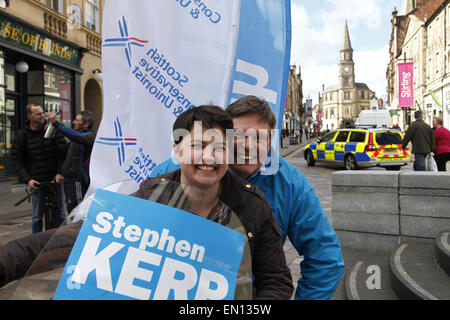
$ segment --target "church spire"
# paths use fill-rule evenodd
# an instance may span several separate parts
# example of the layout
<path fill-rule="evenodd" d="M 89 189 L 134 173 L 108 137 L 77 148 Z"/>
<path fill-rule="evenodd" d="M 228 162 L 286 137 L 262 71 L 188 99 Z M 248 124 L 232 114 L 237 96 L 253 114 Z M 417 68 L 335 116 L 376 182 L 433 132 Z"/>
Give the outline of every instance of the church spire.
<path fill-rule="evenodd" d="M 344 32 L 343 47 L 342 49 L 344 50 L 348 49 L 352 49 L 351 44 L 349 32 L 348 28 L 347 19 L 345 19 L 345 28 Z"/>
<path fill-rule="evenodd" d="M 339 68 L 340 66 L 339 79 L 340 79 L 339 83 L 341 88 L 353 88 L 355 85 L 355 77 L 353 55 L 353 50 L 351 44 L 349 32 L 348 28 L 347 19 L 345 21 L 345 25 L 343 43 L 343 47 L 340 51 L 340 61 Z"/>

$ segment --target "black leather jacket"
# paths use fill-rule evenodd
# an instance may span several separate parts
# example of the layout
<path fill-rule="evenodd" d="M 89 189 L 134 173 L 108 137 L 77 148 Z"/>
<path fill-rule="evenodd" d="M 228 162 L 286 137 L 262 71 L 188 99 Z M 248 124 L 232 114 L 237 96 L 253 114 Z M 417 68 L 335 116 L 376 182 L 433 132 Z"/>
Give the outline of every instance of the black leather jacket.
<path fill-rule="evenodd" d="M 272 300 L 289 299 L 294 291 L 290 271 L 287 266 L 281 240 L 281 233 L 275 220 L 270 206 L 260 190 L 228 170 L 222 181 L 222 191 L 220 199 L 236 213 L 243 225 L 249 241 L 252 263 L 252 272 L 254 277 L 255 299 L 268 299 Z M 82 224 L 81 221 L 58 228 L 21 238 L 0 246 L 0 287 L 9 282 L 23 277 L 28 269 L 52 236 L 57 232 L 60 238 L 65 239 L 60 247 L 52 249 L 46 248 L 52 256 L 47 261 L 65 261 L 68 257 Z M 141 183 L 139 190 L 132 195 L 147 200 L 162 179 L 179 182 L 180 178 L 180 169 L 173 172 L 153 178 L 148 179 Z"/>
<path fill-rule="evenodd" d="M 37 131 L 31 130 L 29 126 L 29 122 L 27 122 L 27 127 L 16 136 L 12 143 L 11 156 L 20 181 L 27 183 L 31 178 L 39 182 L 50 181 L 54 178 L 57 173 L 62 174 L 62 168 L 67 152 L 67 145 L 65 139 L 60 133 L 56 132 L 54 139 L 44 139 L 45 132 L 43 128 Z"/>

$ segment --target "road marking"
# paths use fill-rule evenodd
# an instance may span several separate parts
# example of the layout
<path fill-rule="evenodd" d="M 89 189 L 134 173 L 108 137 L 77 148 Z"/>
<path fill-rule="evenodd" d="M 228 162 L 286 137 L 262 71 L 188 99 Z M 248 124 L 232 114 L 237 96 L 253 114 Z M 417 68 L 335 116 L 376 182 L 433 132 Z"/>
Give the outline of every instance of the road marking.
<path fill-rule="evenodd" d="M 420 286 L 417 282 L 410 277 L 404 269 L 401 263 L 401 255 L 405 249 L 408 245 L 409 244 L 402 244 L 397 251 L 394 256 L 394 264 L 399 271 L 400 275 L 407 282 L 417 291 L 423 295 L 427 298 L 431 300 L 439 300 L 439 299 Z"/>
<path fill-rule="evenodd" d="M 349 282 L 350 290 L 351 294 L 353 298 L 353 300 L 361 300 L 357 290 L 356 283 L 356 277 L 358 272 L 360 268 L 363 263 L 362 261 L 358 261 L 350 274 L 350 284 Z"/>

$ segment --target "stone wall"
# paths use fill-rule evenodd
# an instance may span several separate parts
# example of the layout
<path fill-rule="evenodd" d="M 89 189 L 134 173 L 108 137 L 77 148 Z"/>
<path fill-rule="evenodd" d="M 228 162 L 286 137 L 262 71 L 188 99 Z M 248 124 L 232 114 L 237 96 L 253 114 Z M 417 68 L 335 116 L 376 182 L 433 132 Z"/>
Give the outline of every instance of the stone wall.
<path fill-rule="evenodd" d="M 432 241 L 441 231 L 450 230 L 450 173 L 418 172 L 403 172 L 377 171 L 345 171 L 337 172 L 332 175 L 332 219 L 334 228 L 342 245 L 359 248 L 367 248 L 392 250 L 400 243 L 410 241 Z"/>

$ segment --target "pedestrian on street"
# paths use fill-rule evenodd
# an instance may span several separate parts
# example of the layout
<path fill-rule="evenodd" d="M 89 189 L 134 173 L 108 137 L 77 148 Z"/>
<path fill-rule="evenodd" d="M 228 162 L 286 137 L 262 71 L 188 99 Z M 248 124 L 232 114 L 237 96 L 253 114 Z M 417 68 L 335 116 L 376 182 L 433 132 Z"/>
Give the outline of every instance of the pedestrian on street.
<path fill-rule="evenodd" d="M 69 214 L 83 199 L 90 183 L 89 170 L 90 156 L 95 141 L 96 133 L 92 131 L 95 121 L 91 113 L 88 110 L 78 113 L 72 123 L 73 129 L 68 128 L 59 122 L 54 112 L 49 113 L 48 117 L 56 129 L 63 135 L 70 140 L 69 149 L 63 167 L 62 172 L 64 176 L 64 187 L 67 210 Z"/>
<path fill-rule="evenodd" d="M 405 134 L 402 145 L 402 148 L 405 149 L 411 140 L 412 146 L 412 152 L 415 158 L 414 163 L 414 171 L 426 171 L 426 165 L 425 160 L 428 155 L 433 151 L 435 146 L 434 137 L 433 131 L 429 125 L 425 123 L 422 119 L 423 114 L 421 110 L 419 110 L 414 113 L 415 120 L 408 129 Z"/>
<path fill-rule="evenodd" d="M 40 183 L 54 181 L 56 184 L 56 189 L 58 200 L 58 213 L 62 224 L 65 220 L 65 210 L 64 199 L 62 167 L 67 151 L 67 145 L 63 136 L 58 132 L 48 139 L 44 137 L 46 127 L 43 108 L 38 105 L 30 104 L 26 106 L 26 114 L 27 118 L 24 130 L 20 131 L 12 142 L 11 157 L 20 180 L 28 185 L 30 189 L 34 191 L 32 198 L 32 233 L 40 233 L 43 229 L 44 192 L 40 188 Z"/>
<path fill-rule="evenodd" d="M 232 103 L 226 110 L 233 117 L 234 129 L 246 132 L 250 129 L 257 131 L 259 136 L 266 133 L 268 140 L 257 139 L 257 154 L 265 157 L 258 157 L 257 162 L 249 161 L 253 159 L 249 151 L 255 148 L 249 145 L 249 141 L 245 141 L 245 154 L 241 155 L 236 152 L 240 149 L 236 138 L 235 143 L 235 155 L 234 164 L 230 166 L 238 175 L 254 185 L 260 188 L 272 207 L 277 222 L 281 230 L 283 244 L 287 236 L 298 252 L 305 259 L 299 264 L 302 276 L 298 281 L 295 299 L 310 300 L 323 300 L 330 299 L 333 295 L 343 274 L 344 264 L 340 243 L 323 210 L 319 200 L 312 186 L 302 174 L 295 167 L 278 155 L 279 170 L 270 176 L 262 174 L 271 164 L 263 165 L 270 151 L 275 152 L 271 147 L 270 130 L 276 128 L 276 118 L 267 102 L 254 96 L 246 96 Z M 152 176 L 176 170 L 179 166 L 175 159 L 169 159 L 153 169 Z M 239 159 L 249 159 L 241 165 Z"/>
<path fill-rule="evenodd" d="M 435 145 L 434 158 L 436 162 L 439 171 L 446 172 L 446 164 L 450 159 L 450 131 L 443 126 L 443 120 L 439 117 L 434 117 L 433 120 L 434 135 Z"/>
<path fill-rule="evenodd" d="M 309 131 L 307 127 L 305 127 L 304 131 L 305 133 L 305 137 L 307 141 L 309 138 Z"/>

